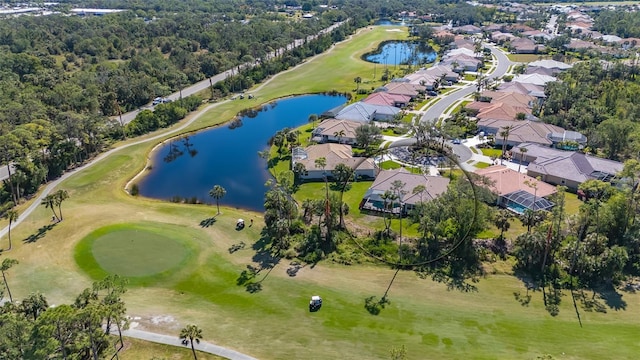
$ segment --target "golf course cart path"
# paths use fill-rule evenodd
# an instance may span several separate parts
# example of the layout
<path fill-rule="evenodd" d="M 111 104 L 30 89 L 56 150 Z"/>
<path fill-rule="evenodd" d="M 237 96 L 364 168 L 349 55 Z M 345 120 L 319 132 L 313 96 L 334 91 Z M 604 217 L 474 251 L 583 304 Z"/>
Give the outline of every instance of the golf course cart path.
<path fill-rule="evenodd" d="M 149 332 L 136 329 L 131 329 L 122 331 L 122 335 L 128 337 L 139 339 L 156 343 L 181 347 L 185 346 L 180 338 L 173 336 Z M 233 360 L 258 360 L 258 359 L 238 352 L 233 350 L 209 343 L 201 341 L 202 342 L 194 344 L 194 348 L 199 351 L 219 356 Z"/>

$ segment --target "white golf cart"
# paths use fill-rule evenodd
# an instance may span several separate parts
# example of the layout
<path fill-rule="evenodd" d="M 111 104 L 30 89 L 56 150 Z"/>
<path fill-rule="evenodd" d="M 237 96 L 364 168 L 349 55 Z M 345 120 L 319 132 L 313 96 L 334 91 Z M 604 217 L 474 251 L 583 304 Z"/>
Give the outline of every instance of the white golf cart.
<path fill-rule="evenodd" d="M 320 296 L 312 296 L 309 305 L 309 311 L 313 312 L 317 311 L 321 308 L 322 304 L 322 300 Z"/>

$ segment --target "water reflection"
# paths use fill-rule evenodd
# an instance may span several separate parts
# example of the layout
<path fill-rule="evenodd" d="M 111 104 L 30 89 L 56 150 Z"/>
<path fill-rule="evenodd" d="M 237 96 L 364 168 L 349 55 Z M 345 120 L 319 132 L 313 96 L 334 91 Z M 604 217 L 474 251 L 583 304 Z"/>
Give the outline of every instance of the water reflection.
<path fill-rule="evenodd" d="M 374 53 L 365 54 L 363 58 L 367 61 L 374 63 L 390 65 L 404 65 L 408 64 L 413 65 L 419 65 L 434 62 L 437 55 L 435 51 L 427 44 L 420 42 L 391 41 L 383 43 Z"/>
<path fill-rule="evenodd" d="M 285 128 L 294 128 L 308 123 L 309 115 L 314 114 L 318 115 L 345 103 L 347 97 L 326 95 L 308 95 L 284 99 L 243 113 L 234 122 L 227 125 L 207 130 L 168 142 L 152 154 L 153 167 L 139 183 L 140 195 L 161 199 L 175 199 L 211 203 L 216 202 L 207 194 L 214 185 L 219 185 L 225 188 L 228 193 L 220 200 L 221 204 L 234 206 L 259 211 L 263 210 L 265 182 L 272 178 L 267 169 L 267 161 L 256 154 L 268 149 L 268 141 L 277 132 Z M 310 136 L 307 132 L 302 136 Z"/>

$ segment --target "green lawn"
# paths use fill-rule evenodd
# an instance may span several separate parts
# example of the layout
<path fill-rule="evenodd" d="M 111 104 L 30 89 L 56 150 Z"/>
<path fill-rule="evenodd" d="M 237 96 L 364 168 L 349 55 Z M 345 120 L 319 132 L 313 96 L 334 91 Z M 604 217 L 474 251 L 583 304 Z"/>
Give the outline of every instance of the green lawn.
<path fill-rule="evenodd" d="M 482 154 L 486 156 L 499 158 L 502 154 L 502 150 L 501 149 L 489 148 L 482 148 L 480 149 L 482 153 Z"/>
<path fill-rule="evenodd" d="M 146 285 L 177 271 L 181 267 L 192 261 L 195 253 L 195 246 L 191 240 L 191 236 L 204 236 L 196 233 L 192 230 L 161 224 L 143 223 L 145 224 L 120 224 L 103 227 L 94 231 L 77 244 L 75 252 L 75 258 L 79 266 L 97 281 L 109 274 L 116 274 L 130 279 L 134 283 L 141 282 Z"/>
<path fill-rule="evenodd" d="M 486 168 L 490 166 L 491 166 L 491 164 L 483 162 L 477 162 L 474 166 L 479 169 Z"/>
<path fill-rule="evenodd" d="M 126 337 L 124 337 L 124 349 L 118 354 L 118 358 L 122 360 L 158 359 L 185 360 L 193 360 L 193 355 L 189 346 L 180 347 L 154 343 Z M 198 359 L 203 360 L 218 360 L 227 359 L 218 356 L 196 351 Z"/>
<path fill-rule="evenodd" d="M 547 55 L 541 54 L 508 54 L 507 56 L 511 61 L 525 63 L 529 63 L 535 61 L 547 59 L 550 59 L 551 57 Z"/>

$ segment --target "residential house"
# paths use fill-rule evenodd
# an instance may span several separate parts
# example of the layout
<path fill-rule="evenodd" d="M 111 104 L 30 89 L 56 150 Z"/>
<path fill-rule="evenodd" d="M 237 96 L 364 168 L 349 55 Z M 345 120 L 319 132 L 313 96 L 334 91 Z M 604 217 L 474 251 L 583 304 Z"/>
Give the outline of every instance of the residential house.
<path fill-rule="evenodd" d="M 473 56 L 462 54 L 458 54 L 456 55 L 443 57 L 440 63 L 442 65 L 447 65 L 452 67 L 453 71 L 457 72 L 464 71 L 478 71 L 479 68 L 482 67 L 482 61 Z"/>
<path fill-rule="evenodd" d="M 399 80 L 405 81 L 411 84 L 414 84 L 424 86 L 425 90 L 432 91 L 438 88 L 440 80 L 440 78 L 434 75 L 426 73 L 424 70 L 420 70 L 414 73 L 409 74 Z"/>
<path fill-rule="evenodd" d="M 407 95 L 392 94 L 382 91 L 378 92 L 374 92 L 366 98 L 361 101 L 367 104 L 391 106 L 399 108 L 403 108 L 407 106 L 411 100 L 411 97 Z"/>
<path fill-rule="evenodd" d="M 424 93 L 426 89 L 423 85 L 404 82 L 392 82 L 384 85 L 385 92 L 391 94 L 395 95 L 408 96 L 410 100 L 414 100 L 419 94 Z"/>
<path fill-rule="evenodd" d="M 399 114 L 400 109 L 392 106 L 384 105 L 375 105 L 362 102 L 357 102 L 332 110 L 323 114 L 323 116 L 326 116 L 341 120 L 349 120 L 367 123 L 371 121 L 391 121 Z"/>
<path fill-rule="evenodd" d="M 580 133 L 575 131 L 566 131 L 561 132 L 555 132 L 548 135 L 548 139 L 552 142 L 552 146 L 564 150 L 578 150 L 583 148 L 587 141 L 587 137 Z"/>
<path fill-rule="evenodd" d="M 508 120 L 482 119 L 477 121 L 478 130 L 483 131 L 487 134 L 491 134 L 495 135 L 495 144 L 501 147 L 504 143 L 504 138 L 500 135 L 503 130 L 509 127 L 509 133 L 506 141 L 507 147 L 517 147 L 524 143 L 531 143 L 540 144 L 544 146 L 549 146 L 553 145 L 553 141 L 549 138 L 551 134 L 564 132 L 563 128 L 553 125 L 535 121 L 525 120 Z"/>
<path fill-rule="evenodd" d="M 311 139 L 319 143 L 334 142 L 344 144 L 353 145 L 357 143 L 356 138 L 356 129 L 363 124 L 362 122 L 350 121 L 351 120 L 324 119 L 312 132 Z"/>
<path fill-rule="evenodd" d="M 523 94 L 529 95 L 535 97 L 541 101 L 546 97 L 544 90 L 544 86 L 542 85 L 528 84 L 530 83 L 512 82 L 504 82 L 498 86 L 498 90 L 507 92 L 517 92 Z"/>
<path fill-rule="evenodd" d="M 292 169 L 294 169 L 297 163 L 301 163 L 305 168 L 305 173 L 301 174 L 301 178 L 307 180 L 321 180 L 326 176 L 332 178 L 332 172 L 338 164 L 344 164 L 354 169 L 356 176 L 364 178 L 374 178 L 377 174 L 378 169 L 371 158 L 359 157 L 353 157 L 351 145 L 330 143 L 325 144 L 311 145 L 305 148 L 297 147 L 292 150 Z M 326 164 L 324 168 L 320 168 L 316 166 L 316 160 L 324 157 Z"/>
<path fill-rule="evenodd" d="M 505 33 L 500 31 L 496 31 L 491 34 L 491 40 L 499 44 L 500 44 L 517 39 L 518 38 L 514 35 L 510 33 Z"/>
<path fill-rule="evenodd" d="M 450 181 L 448 178 L 437 176 L 431 176 L 411 173 L 405 169 L 401 168 L 396 170 L 381 170 L 372 184 L 365 194 L 360 204 L 360 209 L 382 212 L 388 211 L 385 207 L 385 202 L 381 196 L 386 192 L 392 190 L 394 181 L 399 181 L 405 184 L 403 190 L 407 192 L 403 197 L 395 202 L 392 212 L 398 214 L 402 208 L 402 214 L 405 214 L 413 208 L 418 202 L 427 202 L 446 192 Z M 426 190 L 414 194 L 413 190 L 420 185 L 424 186 Z"/>
<path fill-rule="evenodd" d="M 547 85 L 545 83 L 557 81 L 557 78 L 551 76 L 536 74 L 522 74 L 514 77 L 512 81 L 515 82 L 526 83 L 541 86 Z"/>
<path fill-rule="evenodd" d="M 542 181 L 555 185 L 562 185 L 567 187 L 573 191 L 577 191 L 579 185 L 589 179 L 597 179 L 605 181 L 611 181 L 623 168 L 623 164 L 616 161 L 600 158 L 578 152 L 569 151 L 565 151 L 537 144 L 522 144 L 512 149 L 513 158 L 520 159 L 522 155 L 524 162 L 529 162 L 527 169 L 527 175 L 538 178 L 539 176 Z M 527 149 L 523 155 L 521 152 L 521 148 Z"/>
<path fill-rule="evenodd" d="M 453 31 L 457 33 L 467 34 L 471 35 L 472 34 L 477 34 L 482 32 L 482 29 L 476 26 L 472 25 L 463 25 L 465 26 L 461 26 L 453 28 Z"/>
<path fill-rule="evenodd" d="M 518 54 L 533 54 L 540 53 L 545 51 L 545 47 L 543 45 L 539 45 L 530 39 L 526 38 L 518 38 L 511 41 L 509 46 L 512 52 Z"/>
<path fill-rule="evenodd" d="M 420 70 L 427 74 L 435 76 L 439 79 L 444 79 L 445 82 L 450 82 L 454 83 L 459 81 L 460 75 L 452 70 L 451 66 L 437 64 L 425 70 Z"/>
<path fill-rule="evenodd" d="M 546 60 L 542 60 L 534 61 L 528 64 L 529 67 L 539 67 L 546 68 L 554 70 L 562 71 L 567 70 L 573 67 L 573 65 L 567 64 L 563 62 L 553 60 L 549 59 L 544 59 Z"/>
<path fill-rule="evenodd" d="M 555 205 L 547 199 L 558 191 L 556 187 L 501 165 L 495 165 L 482 169 L 475 170 L 475 173 L 488 179 L 491 185 L 481 185 L 489 188 L 493 193 L 497 195 L 497 205 L 508 209 L 518 214 L 522 214 L 527 210 L 548 210 Z"/>

